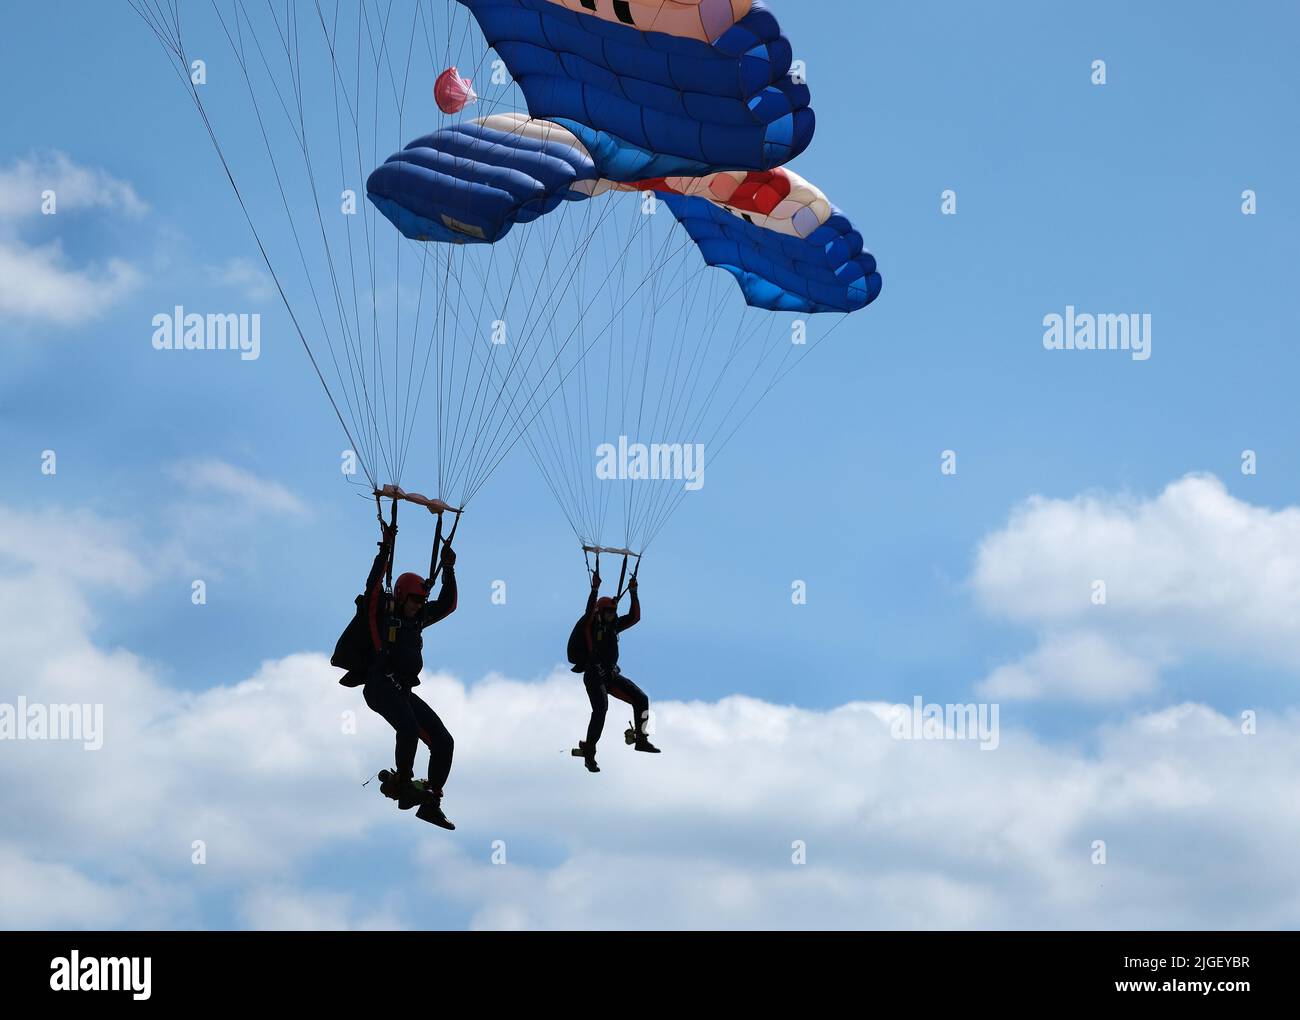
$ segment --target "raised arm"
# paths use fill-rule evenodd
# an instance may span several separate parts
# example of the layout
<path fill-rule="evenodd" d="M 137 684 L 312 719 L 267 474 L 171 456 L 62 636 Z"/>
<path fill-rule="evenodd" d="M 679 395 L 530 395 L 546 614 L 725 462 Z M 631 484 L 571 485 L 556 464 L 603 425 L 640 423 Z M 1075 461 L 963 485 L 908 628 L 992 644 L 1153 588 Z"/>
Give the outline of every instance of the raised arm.
<path fill-rule="evenodd" d="M 585 612 L 583 632 L 587 650 L 589 655 L 594 652 L 594 637 L 592 631 L 592 625 L 596 609 L 601 581 L 598 571 L 592 575 L 591 588 Z"/>
<path fill-rule="evenodd" d="M 388 527 L 386 525 L 384 536 L 379 545 L 379 549 L 368 576 L 363 589 L 368 595 L 382 582 L 388 563 L 392 556 L 393 546 Z"/>
<path fill-rule="evenodd" d="M 621 633 L 639 623 L 641 618 L 639 599 L 636 580 L 634 576 L 629 586 L 631 598 L 629 613 L 619 618 L 617 625 L 617 631 Z"/>
<path fill-rule="evenodd" d="M 385 524 L 382 538 L 379 544 L 379 550 L 366 582 L 365 592 L 367 616 L 372 644 L 376 651 L 382 650 L 383 646 L 380 616 L 383 599 L 383 583 L 388 564 L 391 560 L 396 536 L 396 527 Z"/>
<path fill-rule="evenodd" d="M 442 553 L 442 586 L 437 599 L 425 605 L 421 613 L 421 628 L 427 627 L 444 619 L 453 613 L 457 607 L 457 586 L 455 574 L 456 555 L 452 548 L 444 545 Z"/>

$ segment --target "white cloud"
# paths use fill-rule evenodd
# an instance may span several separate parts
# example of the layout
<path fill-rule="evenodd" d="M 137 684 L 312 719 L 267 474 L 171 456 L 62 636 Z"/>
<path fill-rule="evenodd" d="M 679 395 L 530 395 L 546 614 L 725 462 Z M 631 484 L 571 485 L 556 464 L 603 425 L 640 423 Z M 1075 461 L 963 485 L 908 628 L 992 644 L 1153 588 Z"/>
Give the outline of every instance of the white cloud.
<path fill-rule="evenodd" d="M 0 240 L 0 314 L 64 326 L 75 325 L 95 319 L 141 284 L 142 275 L 135 267 L 121 259 L 111 259 L 94 267 L 78 267 L 70 265 L 58 241 L 35 247 L 25 245 L 20 242 Z"/>
<path fill-rule="evenodd" d="M 267 516 L 299 521 L 309 516 L 309 508 L 284 485 L 214 457 L 177 462 L 166 467 L 166 474 L 178 484 L 165 488 L 167 502 L 159 516 L 170 522 L 171 536 L 163 550 L 166 557 L 192 576 L 208 580 L 223 577 L 228 569 L 254 569 L 256 560 L 247 543 L 248 531 Z"/>
<path fill-rule="evenodd" d="M 182 462 L 172 466 L 169 473 L 191 491 L 234 498 L 244 508 L 255 512 L 285 513 L 297 516 L 307 513 L 305 505 L 285 487 L 279 483 L 260 477 L 246 470 L 216 459 L 202 459 Z"/>
<path fill-rule="evenodd" d="M 106 210 L 134 218 L 141 217 L 148 209 L 129 183 L 114 177 L 103 169 L 79 165 L 67 153 L 52 151 L 31 154 L 16 160 L 6 168 L 0 168 L 0 222 L 13 222 L 42 215 L 43 193 L 54 191 L 57 202 L 55 215 L 89 209 Z"/>
<path fill-rule="evenodd" d="M 132 592 L 139 591 L 150 577 L 144 561 L 131 550 L 132 537 L 126 527 L 83 510 L 66 511 L 54 505 L 37 513 L 16 511 L 0 503 L 0 566 L 5 570 L 0 575 L 29 574 L 43 593 L 52 594 L 49 586 L 53 583 L 91 587 L 110 587 Z"/>
<path fill-rule="evenodd" d="M 1159 683 L 1159 663 L 1133 653 L 1102 635 L 1084 629 L 1044 636 L 1035 650 L 1015 663 L 997 668 L 976 687 L 981 695 L 992 699 L 1029 700 L 1051 695 L 1083 702 L 1107 703 L 1155 692 Z"/>
<path fill-rule="evenodd" d="M 0 843 L 0 921 L 6 928 L 77 927 L 113 927 L 129 914 L 129 903 L 125 894 L 106 885 L 92 881 L 70 866 L 31 859 L 10 844 Z"/>
<path fill-rule="evenodd" d="M 263 266 L 246 258 L 236 257 L 212 271 L 212 278 L 220 285 L 238 290 L 247 298 L 254 301 L 267 301 L 277 297 L 277 291 L 271 278 Z"/>
<path fill-rule="evenodd" d="M 0 701 L 9 685 L 59 652 L 88 646 L 86 635 L 95 625 L 97 601 L 87 596 L 94 589 L 108 589 L 123 593 L 139 593 L 151 578 L 148 566 L 130 550 L 130 539 L 125 528 L 84 511 L 65 511 L 54 506 L 39 513 L 18 512 L 0 503 L 0 613 L 8 613 L 13 625 L 3 630 L 4 662 L 0 666 Z M 45 608 L 58 606 L 57 617 Z"/>
<path fill-rule="evenodd" d="M 0 746 L 4 817 L 19 819 L 0 848 L 0 916 L 5 924 L 99 926 L 204 924 L 196 902 L 205 893 L 231 905 L 233 923 L 261 927 L 399 927 L 464 921 L 475 927 L 1280 927 L 1292 922 L 1300 905 L 1300 862 L 1284 850 L 1300 839 L 1298 712 L 1262 713 L 1256 736 L 1243 735 L 1236 720 L 1192 703 L 1117 719 L 1079 744 L 1045 744 L 1004 711 L 999 750 L 982 752 L 974 743 L 896 741 L 889 736 L 889 706 L 862 703 L 816 712 L 745 697 L 657 705 L 660 757 L 636 754 L 622 744 L 620 704 L 611 712 L 597 777 L 567 754 L 585 724 L 587 706 L 579 681 L 566 671 L 529 684 L 492 675 L 470 687 L 449 676 L 428 675 L 422 691 L 456 736 L 457 756 L 446 807 L 461 829 L 449 835 L 400 812 L 360 781 L 390 759 L 391 732 L 316 654 L 267 661 L 248 679 L 193 694 L 167 685 L 145 659 L 96 647 L 81 627 L 90 606 L 117 592 L 117 573 L 102 564 L 138 562 L 121 530 L 82 518 L 63 538 L 101 545 L 90 568 L 59 602 L 68 612 L 30 612 L 42 567 L 14 540 L 0 559 L 0 644 L 7 648 L 0 697 L 104 703 L 106 734 L 101 752 L 49 741 Z M 1109 864 L 1090 863 L 1094 840 L 1105 840 Z M 794 841 L 807 845 L 807 864 L 790 862 Z M 74 917 L 66 904 L 83 893 L 89 908 Z M 194 840 L 202 840 L 207 864 L 191 864 Z M 72 552 L 52 574 L 77 573 Z M 503 841 L 507 864 L 491 863 L 496 840 Z M 362 866 L 380 847 L 383 871 Z M 137 896 L 144 875 L 154 898 Z"/>
<path fill-rule="evenodd" d="M 79 266 L 69 258 L 60 239 L 34 245 L 18 237 L 19 227 L 42 218 L 59 229 L 72 229 L 76 214 L 88 211 L 137 219 L 148 210 L 129 183 L 119 180 L 101 169 L 79 165 L 62 151 L 29 155 L 0 170 L 0 315 L 26 321 L 72 326 L 94 320 L 140 285 L 144 276 L 136 267 L 119 257 Z M 52 190 L 57 200 L 54 215 L 43 215 L 43 194 Z"/>
<path fill-rule="evenodd" d="M 346 894 L 310 893 L 286 885 L 255 889 L 242 902 L 241 918 L 246 927 L 258 930 L 291 931 L 401 930 L 402 925 L 391 912 L 366 909 Z"/>
<path fill-rule="evenodd" d="M 1192 475 L 1171 484 L 1153 499 L 1091 495 L 1068 499 L 1033 498 L 1013 514 L 1006 527 L 982 542 L 971 582 L 978 599 L 988 612 L 1039 630 L 1041 646 L 1016 664 L 999 668 L 983 683 L 984 692 L 1007 698 L 1057 697 L 1108 702 L 1148 694 L 1156 688 L 1161 669 L 1205 652 L 1291 667 L 1300 655 L 1300 508 L 1272 510 L 1234 498 L 1213 476 Z M 1105 605 L 1093 604 L 1094 583 L 1105 582 Z"/>

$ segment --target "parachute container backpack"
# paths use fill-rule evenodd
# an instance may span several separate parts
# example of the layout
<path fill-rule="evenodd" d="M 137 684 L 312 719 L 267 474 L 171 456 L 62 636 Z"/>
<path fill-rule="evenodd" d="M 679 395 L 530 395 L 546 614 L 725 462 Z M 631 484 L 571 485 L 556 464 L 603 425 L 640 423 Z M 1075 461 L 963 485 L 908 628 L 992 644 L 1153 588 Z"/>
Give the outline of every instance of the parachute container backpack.
<path fill-rule="evenodd" d="M 586 626 L 587 618 L 585 613 L 575 623 L 570 634 L 567 645 L 567 659 L 571 665 L 573 673 L 583 673 L 586 669 L 587 650 L 586 641 Z"/>
<path fill-rule="evenodd" d="M 341 683 L 345 686 L 361 686 L 365 675 L 372 665 L 375 653 L 369 627 L 364 594 L 356 597 L 356 613 L 339 638 L 330 661 L 332 666 L 347 671 L 348 675 Z"/>

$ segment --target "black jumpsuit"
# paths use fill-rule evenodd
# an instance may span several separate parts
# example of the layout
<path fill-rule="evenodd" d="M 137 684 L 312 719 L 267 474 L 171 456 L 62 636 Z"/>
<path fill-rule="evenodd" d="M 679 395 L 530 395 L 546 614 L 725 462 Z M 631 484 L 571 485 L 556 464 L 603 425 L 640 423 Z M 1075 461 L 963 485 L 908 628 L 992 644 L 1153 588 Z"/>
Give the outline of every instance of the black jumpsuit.
<path fill-rule="evenodd" d="M 632 593 L 629 613 L 608 625 L 596 611 L 597 593 L 594 588 L 588 600 L 585 628 L 588 657 L 584 674 L 584 683 L 592 709 L 585 745 L 593 754 L 603 731 L 610 695 L 629 704 L 633 708 L 635 729 L 642 736 L 649 708 L 649 699 L 635 683 L 621 673 L 618 667 L 618 634 L 640 622 L 639 599 L 636 592 Z"/>
<path fill-rule="evenodd" d="M 430 754 L 427 778 L 432 789 L 440 793 L 450 772 L 454 748 L 453 738 L 434 710 L 412 690 L 420 684 L 419 674 L 422 669 L 423 629 L 449 616 L 457 607 L 457 589 L 453 565 L 444 564 L 442 589 L 437 600 L 426 604 L 413 619 L 405 619 L 397 606 L 389 607 L 382 583 L 387 560 L 385 551 L 381 551 L 367 581 L 367 608 L 372 642 L 378 653 L 363 689 L 365 701 L 372 710 L 384 717 L 396 732 L 395 763 L 398 774 L 413 777 L 417 745 L 422 740 L 428 746 Z"/>

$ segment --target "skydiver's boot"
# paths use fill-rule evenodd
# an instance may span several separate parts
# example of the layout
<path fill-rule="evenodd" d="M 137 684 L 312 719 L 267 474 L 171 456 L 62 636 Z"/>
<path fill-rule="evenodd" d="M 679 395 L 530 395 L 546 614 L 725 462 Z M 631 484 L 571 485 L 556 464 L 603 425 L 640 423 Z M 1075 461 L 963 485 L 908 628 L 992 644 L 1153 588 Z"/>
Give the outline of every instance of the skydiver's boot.
<path fill-rule="evenodd" d="M 583 758 L 586 769 L 592 773 L 598 773 L 601 771 L 596 761 L 594 748 L 589 749 L 586 741 L 579 741 L 579 746 L 571 751 L 573 756 Z"/>
<path fill-rule="evenodd" d="M 431 794 L 428 782 L 421 780 L 408 780 L 399 792 L 399 809 L 407 810 L 418 805 L 423 805 L 429 802 Z"/>
<path fill-rule="evenodd" d="M 389 799 L 398 800 L 402 777 L 396 771 L 386 769 L 380 771 L 378 775 L 380 792 Z"/>
<path fill-rule="evenodd" d="M 646 735 L 637 733 L 636 729 L 631 726 L 624 733 L 625 741 L 629 746 L 633 746 L 634 750 L 641 752 L 658 754 L 661 751 L 651 743 Z"/>
<path fill-rule="evenodd" d="M 427 782 L 402 775 L 392 770 L 383 770 L 379 774 L 381 792 L 390 799 L 397 800 L 400 810 L 408 810 L 418 805 L 424 804 L 430 797 L 430 790 Z"/>
<path fill-rule="evenodd" d="M 441 807 L 442 791 L 434 791 L 430 790 L 426 799 L 417 812 L 417 818 L 448 830 L 455 830 L 456 826 L 446 817 Z"/>

